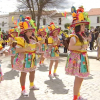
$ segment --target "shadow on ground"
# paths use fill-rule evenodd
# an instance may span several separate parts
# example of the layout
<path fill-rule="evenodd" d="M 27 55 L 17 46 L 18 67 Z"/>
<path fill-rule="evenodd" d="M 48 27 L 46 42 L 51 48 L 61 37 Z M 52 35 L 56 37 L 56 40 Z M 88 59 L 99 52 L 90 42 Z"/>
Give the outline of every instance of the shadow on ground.
<path fill-rule="evenodd" d="M 42 66 L 38 65 L 40 66 L 36 69 L 43 72 L 49 71 L 48 66 L 44 65 L 40 65 Z"/>
<path fill-rule="evenodd" d="M 8 64 L 7 68 L 12 68 L 12 65 L 10 64 Z"/>
<path fill-rule="evenodd" d="M 93 75 L 88 76 L 90 77 L 85 78 L 85 80 L 93 79 Z"/>
<path fill-rule="evenodd" d="M 65 89 L 66 86 L 64 85 L 61 79 L 57 78 L 56 79 L 52 79 L 45 81 L 45 84 L 49 85 L 47 87 L 52 90 L 50 91 L 54 94 L 68 94 L 69 90 L 70 89 Z"/>
<path fill-rule="evenodd" d="M 4 77 L 4 80 L 10 80 L 15 79 L 15 76 L 19 77 L 19 72 L 14 70 L 10 70 L 10 71 L 5 73 L 3 77 Z"/>
<path fill-rule="evenodd" d="M 22 95 L 17 99 L 15 100 L 37 100 L 35 97 L 34 93 L 35 92 L 31 91 L 29 92 L 29 96 L 25 97 Z"/>

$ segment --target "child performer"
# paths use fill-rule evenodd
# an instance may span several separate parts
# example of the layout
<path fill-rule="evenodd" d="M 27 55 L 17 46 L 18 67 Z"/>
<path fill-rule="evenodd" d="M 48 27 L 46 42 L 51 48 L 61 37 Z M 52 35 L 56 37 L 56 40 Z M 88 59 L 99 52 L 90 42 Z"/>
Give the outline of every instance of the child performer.
<path fill-rule="evenodd" d="M 60 28 L 56 28 L 54 24 L 51 24 L 49 27 L 51 26 L 52 30 L 50 34 L 50 37 L 48 38 L 48 42 L 50 54 L 50 59 L 49 72 L 49 77 L 52 78 L 54 76 L 59 76 L 56 74 L 57 66 L 58 68 L 59 54 L 59 48 L 58 47 L 60 43 L 60 41 L 58 37 L 60 30 Z M 55 63 L 53 75 L 51 73 L 52 68 L 54 61 Z"/>
<path fill-rule="evenodd" d="M 6 51 L 0 43 L 0 57 L 2 52 L 3 53 L 4 53 L 6 57 L 8 54 L 7 49 Z M 1 63 L 0 65 L 0 83 L 3 79 L 3 76 L 1 68 Z"/>
<path fill-rule="evenodd" d="M 27 96 L 28 94 L 26 92 L 25 88 L 25 84 L 26 76 L 27 72 L 29 72 L 30 88 L 32 90 L 39 90 L 39 88 L 37 88 L 34 84 L 35 75 L 36 63 L 37 65 L 36 56 L 36 47 L 37 47 L 41 48 L 40 47 L 39 43 L 36 42 L 32 36 L 32 34 L 35 30 L 32 24 L 33 24 L 35 23 L 30 23 L 30 20 L 26 19 L 28 18 L 26 17 L 24 22 L 20 22 L 19 25 L 21 29 L 20 35 L 18 36 L 22 35 L 20 36 L 22 37 L 17 37 L 16 41 L 17 39 L 16 54 L 14 60 L 14 64 L 13 69 L 16 70 L 20 71 L 21 72 L 20 81 L 21 86 L 22 90 L 22 95 Z"/>
<path fill-rule="evenodd" d="M 44 59 L 44 54 L 46 51 L 47 47 L 46 40 L 46 36 L 47 34 L 44 27 L 43 29 L 39 29 L 38 34 L 38 40 L 42 48 L 40 52 L 41 56 L 40 61 L 40 65 L 42 65 L 44 61 L 45 57 Z"/>
<path fill-rule="evenodd" d="M 69 37 L 71 37 L 70 40 L 68 50 L 69 48 L 70 53 L 68 54 L 67 61 L 65 69 L 66 73 L 67 74 L 75 76 L 74 87 L 74 93 L 73 100 L 81 100 L 81 99 L 83 100 L 80 95 L 80 91 L 81 85 L 83 81 L 84 78 L 88 77 L 90 73 L 89 68 L 89 64 L 87 54 L 87 50 L 86 50 L 88 46 L 88 40 L 84 32 L 85 30 L 85 25 L 89 25 L 88 18 L 88 16 L 84 15 L 84 12 L 83 7 L 81 7 L 76 11 L 75 7 L 72 7 L 72 11 L 73 21 L 71 27 L 75 27 L 74 28 L 75 33 L 74 34 Z"/>
<path fill-rule="evenodd" d="M 8 45 L 10 46 L 11 58 L 11 64 L 13 69 L 13 61 L 16 53 L 15 48 L 14 46 L 16 45 L 13 45 L 17 43 L 13 43 L 18 35 L 18 33 L 16 29 L 16 27 L 14 28 L 9 30 L 10 35 L 9 40 L 9 41 Z"/>

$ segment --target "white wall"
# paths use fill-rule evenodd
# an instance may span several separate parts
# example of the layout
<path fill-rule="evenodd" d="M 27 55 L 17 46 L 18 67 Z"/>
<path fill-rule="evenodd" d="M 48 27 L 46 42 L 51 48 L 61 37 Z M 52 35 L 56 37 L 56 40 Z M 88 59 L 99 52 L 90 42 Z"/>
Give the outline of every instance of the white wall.
<path fill-rule="evenodd" d="M 100 26 L 100 23 L 97 23 L 97 17 L 100 17 L 100 15 L 96 15 L 98 16 L 89 16 L 89 17 L 91 21 L 91 27 L 92 25 L 95 29 L 97 27 L 95 26 Z"/>
<path fill-rule="evenodd" d="M 9 15 L 3 15 L 5 16 L 1 15 L 0 18 L 0 25 L 1 31 L 4 30 L 4 32 L 8 31 L 9 29 Z M 5 24 L 4 25 L 3 27 L 2 24 L 3 20 Z"/>
<path fill-rule="evenodd" d="M 71 17 L 69 15 L 67 19 L 64 17 L 53 17 L 51 18 L 46 16 L 42 16 L 40 22 L 40 27 L 44 26 L 44 27 L 50 24 L 50 22 L 54 22 L 56 26 L 62 27 L 61 28 L 62 30 L 66 30 L 65 29 L 64 25 L 67 23 L 71 23 L 72 21 Z M 43 18 L 47 19 L 46 20 L 46 25 L 43 25 Z M 59 25 L 59 18 L 61 18 L 61 25 Z"/>

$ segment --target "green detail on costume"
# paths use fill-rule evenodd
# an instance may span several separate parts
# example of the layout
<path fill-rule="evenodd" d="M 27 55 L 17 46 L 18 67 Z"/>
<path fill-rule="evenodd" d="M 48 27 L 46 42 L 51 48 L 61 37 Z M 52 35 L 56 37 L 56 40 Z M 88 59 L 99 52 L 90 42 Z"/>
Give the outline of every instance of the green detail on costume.
<path fill-rule="evenodd" d="M 30 68 L 31 66 L 31 62 L 32 56 L 33 55 L 29 54 L 24 55 L 26 56 L 25 59 L 25 68 Z"/>
<path fill-rule="evenodd" d="M 46 45 L 42 44 L 42 51 L 45 51 L 45 46 Z"/>
<path fill-rule="evenodd" d="M 16 53 L 13 63 L 14 64 L 15 64 L 18 57 L 18 53 Z"/>
<path fill-rule="evenodd" d="M 16 54 L 15 48 L 13 48 L 11 49 L 12 53 L 12 54 Z"/>
<path fill-rule="evenodd" d="M 52 48 L 51 53 L 51 57 L 55 57 L 55 48 Z"/>
<path fill-rule="evenodd" d="M 85 57 L 81 54 L 81 68 L 80 69 L 81 73 L 86 73 L 87 72 L 86 63 Z"/>

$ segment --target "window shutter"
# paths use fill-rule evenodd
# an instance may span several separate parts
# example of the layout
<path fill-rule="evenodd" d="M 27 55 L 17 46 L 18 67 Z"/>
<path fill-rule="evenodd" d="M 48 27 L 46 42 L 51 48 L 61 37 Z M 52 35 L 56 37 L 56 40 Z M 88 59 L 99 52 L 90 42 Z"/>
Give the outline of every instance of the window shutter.
<path fill-rule="evenodd" d="M 61 18 L 59 18 L 59 25 L 61 25 Z"/>
<path fill-rule="evenodd" d="M 43 19 L 43 25 L 46 25 L 46 19 Z"/>
<path fill-rule="evenodd" d="M 99 23 L 99 19 L 100 17 L 97 17 L 97 23 Z"/>

